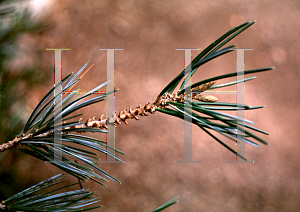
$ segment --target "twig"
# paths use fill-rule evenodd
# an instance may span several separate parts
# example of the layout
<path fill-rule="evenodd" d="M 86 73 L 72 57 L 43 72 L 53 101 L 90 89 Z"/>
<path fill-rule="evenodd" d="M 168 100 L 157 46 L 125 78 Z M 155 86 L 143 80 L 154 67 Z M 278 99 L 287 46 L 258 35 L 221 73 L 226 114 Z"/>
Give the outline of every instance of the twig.
<path fill-rule="evenodd" d="M 91 119 L 87 119 L 85 123 L 80 124 L 70 127 L 62 128 L 65 129 L 74 129 L 91 128 L 108 129 L 107 124 L 110 123 L 115 123 L 119 125 L 123 122 L 128 125 L 127 119 L 134 119 L 139 120 L 138 116 L 148 116 L 148 112 L 152 114 L 156 111 L 156 108 L 164 109 L 168 101 L 171 102 L 185 103 L 184 97 L 184 93 L 178 96 L 177 93 L 171 94 L 167 93 L 163 96 L 158 97 L 154 102 L 150 101 L 142 107 L 140 103 L 138 107 L 133 109 L 133 106 L 129 107 L 130 108 L 119 112 L 117 116 L 116 110 L 112 117 L 108 117 L 107 119 L 103 119 L 103 115 L 97 120 L 95 116 Z M 0 153 L 11 148 L 16 148 L 20 141 L 24 139 L 31 138 L 33 134 L 22 134 L 20 137 L 16 136 L 13 140 L 6 143 L 0 145 Z M 214 102 L 218 100 L 217 98 L 211 95 L 193 94 L 192 99 L 207 102 Z M 198 91 L 202 92 L 204 91 L 214 84 L 214 82 L 210 82 L 205 84 L 203 84 L 191 90 L 194 92 Z M 53 130 L 49 132 L 40 134 L 35 137 L 45 137 L 53 134 Z M 75 131 L 81 133 L 85 133 L 85 131 Z M 116 127 L 116 125 L 113 126 Z"/>

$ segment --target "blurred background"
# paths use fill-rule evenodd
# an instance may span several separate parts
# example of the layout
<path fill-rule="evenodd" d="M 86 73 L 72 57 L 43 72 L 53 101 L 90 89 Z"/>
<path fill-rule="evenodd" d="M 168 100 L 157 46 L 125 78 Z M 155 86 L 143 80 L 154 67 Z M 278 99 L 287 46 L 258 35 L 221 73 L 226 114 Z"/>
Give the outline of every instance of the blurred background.
<path fill-rule="evenodd" d="M 179 194 L 179 203 L 164 211 L 300 211 L 300 162 L 299 157 L 300 149 L 298 124 L 300 119 L 298 110 L 300 83 L 299 57 L 300 53 L 299 31 L 300 2 L 296 0 L 287 1 L 229 0 L 225 1 L 209 0 L 202 1 L 190 0 L 183 1 L 173 0 L 168 1 L 148 0 L 89 0 L 84 1 L 54 0 L 50 1 L 33 1 L 25 3 L 31 8 L 32 17 L 28 19 L 22 18 L 24 25 L 15 25 L 8 20 L 20 17 L 19 11 L 11 12 L 12 17 L 3 19 L 1 34 L 1 105 L 0 112 L 1 116 L 0 144 L 13 139 L 21 130 L 35 107 L 46 93 L 53 87 L 53 68 L 54 52 L 44 50 L 48 48 L 71 48 L 71 51 L 62 51 L 63 76 L 77 71 L 88 61 L 95 65 L 79 83 L 77 87 L 84 91 L 89 90 L 106 81 L 106 52 L 97 48 L 122 48 L 124 51 L 115 51 L 115 86 L 120 89 L 116 94 L 116 111 L 153 100 L 158 94 L 184 67 L 184 52 L 175 48 L 204 48 L 230 29 L 247 21 L 258 21 L 229 43 L 242 48 L 253 48 L 245 53 L 245 70 L 268 67 L 276 67 L 273 71 L 255 74 L 256 79 L 246 83 L 245 104 L 254 106 L 265 105 L 263 109 L 245 112 L 246 119 L 254 121 L 256 127 L 268 132 L 270 136 L 261 136 L 271 144 L 259 149 L 246 144 L 246 157 L 255 164 L 233 164 L 227 162 L 235 160 L 235 156 L 198 128 L 193 126 L 193 160 L 202 163 L 190 164 L 179 164 L 174 162 L 184 160 L 183 121 L 158 112 L 147 117 L 141 117 L 139 121 L 129 120 L 129 126 L 122 124 L 116 128 L 116 147 L 126 153 L 124 164 L 101 164 L 100 167 L 121 181 L 121 185 L 114 182 L 107 183 L 106 188 L 90 181 L 91 189 L 95 191 L 97 196 L 101 196 L 104 207 L 100 211 L 149 211 Z M 0 199 L 4 199 L 38 182 L 61 172 L 60 170 L 15 150 L 10 150 L 0 154 Z M 202 66 L 192 78 L 193 82 L 218 75 L 236 71 L 236 53 L 232 52 Z M 106 112 L 105 101 L 84 109 L 84 118 L 98 117 Z M 215 94 L 221 102 L 236 102 L 236 95 Z M 20 9 L 26 7 L 19 2 L 15 8 Z M 105 139 L 105 135 L 91 135 L 95 137 Z M 195 50 L 192 53 L 194 58 L 200 51 Z M 224 139 L 233 148 L 234 143 Z M 234 90 L 236 86 L 230 86 L 227 90 Z M 75 177 L 70 177 L 71 182 L 76 182 Z"/>

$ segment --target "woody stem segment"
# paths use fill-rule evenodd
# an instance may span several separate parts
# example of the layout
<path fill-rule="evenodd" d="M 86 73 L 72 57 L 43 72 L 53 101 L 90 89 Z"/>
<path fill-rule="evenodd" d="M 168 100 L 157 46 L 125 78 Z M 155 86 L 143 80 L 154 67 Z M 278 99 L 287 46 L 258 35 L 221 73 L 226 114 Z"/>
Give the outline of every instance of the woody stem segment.
<path fill-rule="evenodd" d="M 118 113 L 115 111 L 113 116 L 106 119 L 101 118 L 105 115 L 102 115 L 98 121 L 95 116 L 93 119 L 89 119 L 84 123 L 76 125 L 71 127 L 66 127 L 62 129 L 70 129 L 77 128 L 75 129 L 86 128 L 93 128 L 108 129 L 107 124 L 113 122 L 119 125 L 123 122 L 128 125 L 127 119 L 134 119 L 139 120 L 139 116 L 148 116 L 148 112 L 149 113 L 153 114 L 157 108 L 163 109 L 167 105 L 166 101 L 184 103 L 184 95 L 171 94 L 167 93 L 163 96 L 160 96 L 153 102 L 150 101 L 142 107 L 141 104 L 137 107 L 133 109 L 132 105 L 128 110 L 126 109 Z M 24 139 L 31 138 L 33 134 L 22 134 L 20 137 L 16 136 L 13 140 L 6 143 L 0 145 L 0 153 L 11 148 L 16 148 L 20 141 Z M 203 95 L 197 94 L 199 95 L 193 95 L 193 99 L 202 101 L 211 102 L 217 101 L 217 98 L 210 95 Z M 53 134 L 53 130 L 52 132 L 43 133 L 38 135 L 34 137 L 40 137 L 42 138 Z M 86 131 L 75 131 L 79 133 L 83 133 Z"/>

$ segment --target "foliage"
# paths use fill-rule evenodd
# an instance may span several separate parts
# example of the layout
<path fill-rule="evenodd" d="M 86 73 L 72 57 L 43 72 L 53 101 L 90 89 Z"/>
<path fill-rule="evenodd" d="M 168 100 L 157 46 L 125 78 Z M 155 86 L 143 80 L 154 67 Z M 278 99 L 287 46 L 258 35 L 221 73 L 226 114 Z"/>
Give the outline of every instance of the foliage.
<path fill-rule="evenodd" d="M 83 188 L 80 182 L 54 189 L 52 187 L 59 185 L 66 180 L 65 174 L 61 173 L 37 184 L 31 187 L 16 194 L 5 200 L 0 203 L 0 211 L 2 207 L 2 209 L 8 211 L 15 211 L 19 210 L 26 211 L 37 211 L 58 212 L 62 212 L 66 211 L 71 212 L 92 210 L 98 208 L 103 206 L 101 205 L 86 208 L 84 207 L 99 203 L 101 201 L 99 197 L 92 196 L 94 193 L 89 190 L 88 187 Z M 175 197 L 157 208 L 153 212 L 161 211 L 166 208 L 178 202 L 177 199 L 179 197 Z M 58 193 L 58 192 L 69 187 L 75 186 L 80 184 L 81 189 L 67 192 Z M 53 190 L 49 192 L 40 192 L 51 187 Z M 42 193 L 43 194 L 35 194 L 39 192 Z"/>
<path fill-rule="evenodd" d="M 68 211 L 72 212 L 89 210 L 101 207 L 102 206 L 95 206 L 83 209 L 81 208 L 83 207 L 97 203 L 100 201 L 100 198 L 92 196 L 94 194 L 87 187 L 67 192 L 59 193 L 57 192 L 69 187 L 74 186 L 80 184 L 77 183 L 61 187 L 57 189 L 47 192 L 40 194 L 36 194 L 36 192 L 43 191 L 48 188 L 51 187 L 51 188 L 65 181 L 66 176 L 62 173 L 50 178 L 31 187 L 14 195 L 7 199 L 2 202 L 2 206 L 5 210 L 12 211 L 16 211 L 20 210 L 25 211 L 52 211 L 59 212 Z M 0 208 L 1 210 L 1 203 Z"/>
<path fill-rule="evenodd" d="M 81 122 L 75 121 L 67 122 L 66 121 L 83 114 L 72 115 L 74 112 L 89 105 L 105 100 L 105 97 L 114 91 L 108 92 L 104 94 L 85 101 L 86 98 L 107 84 L 107 82 L 104 83 L 85 94 L 77 94 L 78 90 L 69 94 L 64 93 L 81 78 L 77 79 L 88 63 L 86 63 L 77 74 L 70 74 L 62 80 L 63 89 L 61 94 L 57 94 L 54 98 L 54 88 L 50 90 L 43 99 L 37 106 L 30 117 L 23 130 L 19 135 L 19 136 L 30 133 L 30 137 L 20 140 L 20 144 L 24 145 L 29 148 L 18 147 L 18 150 L 44 161 L 47 161 L 65 171 L 80 179 L 90 178 L 102 185 L 105 185 L 95 178 L 107 181 L 107 179 L 94 172 L 93 168 L 105 176 L 119 183 L 121 182 L 98 167 L 96 153 L 83 149 L 83 147 L 87 147 L 112 157 L 118 161 L 122 161 L 120 157 L 107 150 L 106 147 L 124 155 L 124 153 L 112 147 L 107 146 L 105 141 L 102 141 L 91 137 L 74 134 L 74 132 L 90 132 L 107 133 L 107 130 L 92 128 L 71 128 L 85 123 Z M 57 119 L 54 115 L 54 100 L 61 96 L 62 94 L 62 100 L 57 107 L 62 107 L 61 114 L 62 119 L 60 124 Z M 55 141 L 53 134 L 59 131 L 62 131 L 60 143 Z M 74 143 L 82 146 L 80 148 L 74 147 L 64 143 Z M 61 154 L 62 157 L 62 161 L 56 159 L 54 154 Z M 84 163 L 90 166 L 90 167 L 78 164 L 74 160 L 82 161 Z M 73 161 L 65 156 L 75 157 Z M 54 124 L 59 125 L 61 126 L 54 126 Z"/>
<path fill-rule="evenodd" d="M 216 102 L 198 102 L 185 99 L 185 103 L 178 103 L 170 101 L 166 102 L 168 107 L 162 109 L 158 108 L 158 111 L 184 120 L 184 117 L 190 117 L 193 124 L 195 124 L 218 142 L 233 153 L 245 160 L 247 159 L 234 150 L 206 129 L 211 129 L 232 140 L 239 142 L 239 139 L 237 135 L 243 133 L 242 127 L 244 127 L 268 135 L 270 134 L 245 123 L 254 124 L 253 122 L 246 120 L 242 120 L 237 117 L 216 111 L 214 110 L 249 110 L 262 108 L 265 106 L 258 106 L 252 107 L 248 105 L 240 105 L 236 103 Z M 167 94 L 173 93 L 175 89 L 182 79 L 185 77 L 185 81 L 183 81 L 177 94 L 180 95 L 184 93 L 186 88 L 192 90 L 192 89 L 209 82 L 244 74 L 248 74 L 272 70 L 274 68 L 264 68 L 242 72 L 235 72 L 206 79 L 195 83 L 188 87 L 184 87 L 186 81 L 190 79 L 197 70 L 204 64 L 220 56 L 231 52 L 236 45 L 232 45 L 221 49 L 228 42 L 255 23 L 255 22 L 247 22 L 230 30 L 215 41 L 206 48 L 192 61 L 191 66 L 192 71 L 185 76 L 185 69 L 177 76 L 162 90 L 158 96 L 158 98 Z M 259 137 L 247 130 L 245 130 L 246 135 L 244 141 L 259 148 L 261 146 L 255 142 L 250 140 L 249 138 L 253 138 L 262 143 L 268 145 L 268 143 Z M 224 87 L 251 80 L 256 77 L 252 77 L 246 79 L 212 86 L 207 89 L 208 90 Z"/>

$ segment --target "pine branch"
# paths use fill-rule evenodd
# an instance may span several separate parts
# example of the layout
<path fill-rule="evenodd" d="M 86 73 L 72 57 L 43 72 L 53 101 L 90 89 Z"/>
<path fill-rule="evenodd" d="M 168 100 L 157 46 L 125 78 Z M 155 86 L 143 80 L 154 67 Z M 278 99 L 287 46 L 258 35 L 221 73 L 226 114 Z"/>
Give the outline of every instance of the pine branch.
<path fill-rule="evenodd" d="M 138 115 L 143 116 L 148 116 L 148 112 L 149 113 L 153 114 L 157 108 L 162 109 L 166 106 L 168 101 L 175 102 L 184 103 L 184 95 L 171 94 L 167 93 L 165 96 L 161 96 L 160 98 L 153 102 L 149 102 L 143 106 L 140 105 L 134 109 L 132 109 L 133 105 L 127 110 L 120 111 L 118 115 L 115 110 L 114 116 L 103 119 L 104 114 L 97 121 L 95 116 L 91 119 L 87 119 L 85 123 L 81 123 L 82 118 L 81 117 L 78 123 L 73 123 L 72 126 L 62 128 L 62 131 L 69 133 L 71 129 L 78 133 L 85 133 L 84 129 L 108 129 L 107 124 L 110 123 L 115 123 L 119 125 L 123 122 L 128 125 L 127 119 L 134 119 L 139 120 Z M 20 137 L 16 136 L 13 140 L 6 143 L 0 145 L 0 152 L 3 152 L 11 148 L 15 148 L 21 140 L 30 139 L 34 137 L 34 133 L 26 134 L 25 136 L 24 132 Z M 210 95 L 204 95 L 197 94 L 193 95 L 193 99 L 205 102 L 213 102 L 217 101 L 217 98 Z M 206 90 L 213 85 L 215 81 L 203 84 L 192 90 L 192 91 L 196 92 L 202 92 Z M 35 133 L 35 137 L 41 138 L 54 135 L 54 129 L 44 133 L 37 134 L 37 130 Z M 62 125 L 66 125 L 65 121 Z"/>
<path fill-rule="evenodd" d="M 7 199 L 0 202 L 0 211 L 28 211 L 32 212 L 34 211 L 61 212 L 66 211 L 70 212 L 90 210 L 101 207 L 103 205 L 94 205 L 100 201 L 101 201 L 99 197 L 91 196 L 95 193 L 92 192 L 86 187 L 79 190 L 75 190 L 71 191 L 58 193 L 58 191 L 70 187 L 78 186 L 79 183 L 75 183 L 70 185 L 60 187 L 49 192 L 44 191 L 44 189 L 51 188 L 56 185 L 59 185 L 63 182 L 67 180 L 65 174 L 62 173 L 48 179 L 37 184 L 14 195 Z M 45 192 L 37 195 L 36 193 L 38 192 Z M 95 206 L 90 207 L 91 205 Z"/>
<path fill-rule="evenodd" d="M 0 211 L 32 211 L 39 212 L 43 211 L 52 212 L 62 212 L 64 211 L 69 212 L 82 211 L 86 211 L 98 208 L 103 207 L 102 205 L 96 205 L 101 201 L 100 197 L 91 196 L 95 193 L 91 191 L 86 187 L 82 188 L 82 187 L 78 190 L 74 190 L 66 192 L 61 192 L 61 190 L 72 187 L 77 186 L 82 182 L 75 183 L 55 189 L 53 187 L 61 184 L 67 180 L 65 174 L 61 173 L 37 184 L 18 193 L 0 202 Z M 157 207 L 153 212 L 161 211 L 177 203 L 178 196 Z M 49 188 L 53 189 L 50 191 L 44 191 Z"/>
<path fill-rule="evenodd" d="M 160 93 L 154 101 L 149 101 L 146 105 L 135 107 L 132 106 L 118 113 L 115 111 L 113 115 L 105 119 L 101 116 L 98 120 L 94 117 L 83 122 L 78 121 L 74 122 L 65 122 L 68 120 L 78 116 L 72 114 L 79 109 L 104 100 L 106 96 L 116 91 L 111 91 L 104 94 L 88 100 L 86 98 L 110 82 L 106 82 L 83 95 L 76 93 L 80 90 L 73 91 L 70 95 L 65 92 L 69 90 L 80 80 L 79 76 L 89 62 L 84 65 L 74 76 L 73 72 L 62 80 L 64 87 L 62 91 L 62 101 L 57 105 L 62 107 L 61 113 L 62 121 L 61 123 L 55 123 L 59 120 L 54 116 L 54 102 L 58 100 L 61 94 L 54 95 L 54 88 L 50 90 L 34 110 L 27 122 L 22 132 L 11 141 L 5 144 L 0 145 L 0 152 L 11 148 L 15 148 L 25 153 L 44 161 L 51 161 L 53 165 L 73 175 L 79 179 L 91 179 L 103 185 L 96 178 L 107 181 L 107 179 L 97 174 L 94 170 L 98 171 L 103 175 L 119 183 L 119 181 L 98 167 L 96 153 L 67 145 L 66 143 L 73 143 L 93 149 L 112 157 L 118 161 L 122 161 L 120 157 L 105 149 L 108 148 L 121 154 L 125 154 L 123 152 L 107 145 L 106 142 L 95 139 L 90 137 L 73 134 L 75 132 L 79 133 L 92 132 L 107 133 L 108 123 L 115 123 L 118 125 L 123 122 L 127 125 L 129 119 L 139 120 L 139 116 L 148 116 L 148 113 L 152 114 L 157 111 L 173 116 L 177 117 L 183 120 L 186 116 L 191 118 L 191 123 L 196 125 L 222 145 L 236 155 L 247 160 L 214 135 L 209 132 L 209 130 L 215 131 L 229 139 L 238 142 L 237 135 L 242 135 L 246 134 L 244 141 L 259 148 L 261 146 L 249 138 L 254 139 L 264 144 L 268 145 L 268 143 L 248 130 L 242 128 L 247 128 L 268 135 L 268 133 L 249 125 L 255 123 L 224 113 L 216 111 L 219 110 L 250 110 L 262 108 L 264 106 L 258 106 L 242 105 L 235 103 L 217 102 L 217 98 L 211 95 L 205 95 L 206 90 L 229 86 L 252 80 L 254 77 L 222 84 L 216 85 L 217 80 L 233 77 L 238 75 L 262 72 L 274 69 L 272 68 L 265 68 L 231 73 L 214 77 L 197 82 L 184 89 L 184 81 L 177 92 L 173 93 L 177 86 L 184 77 L 188 80 L 198 69 L 202 65 L 224 54 L 231 52 L 234 45 L 221 49 L 226 43 L 255 23 L 253 22 L 247 22 L 229 31 L 222 36 L 205 49 L 192 61 L 191 65 L 192 71 L 188 76 L 184 76 L 184 70 L 169 83 Z M 60 140 L 61 144 L 54 143 L 54 134 L 58 131 L 62 132 Z M 191 89 L 192 95 L 192 102 L 185 97 L 185 89 Z M 61 154 L 63 161 L 54 161 L 55 152 Z M 83 162 L 89 166 L 80 165 L 67 157 L 72 157 L 76 160 Z M 185 108 L 186 103 L 190 105 L 189 109 Z M 58 124 L 60 127 L 53 125 Z"/>

